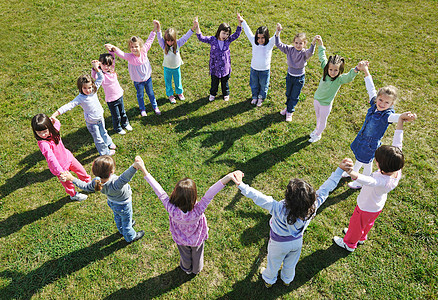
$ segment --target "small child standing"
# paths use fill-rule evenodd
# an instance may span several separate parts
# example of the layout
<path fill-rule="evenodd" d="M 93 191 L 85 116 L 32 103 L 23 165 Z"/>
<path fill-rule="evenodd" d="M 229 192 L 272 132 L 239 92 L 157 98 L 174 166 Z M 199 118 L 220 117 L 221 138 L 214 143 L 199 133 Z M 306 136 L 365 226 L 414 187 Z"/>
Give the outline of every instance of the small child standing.
<path fill-rule="evenodd" d="M 342 74 L 344 70 L 344 58 L 338 55 L 330 56 L 328 60 L 325 53 L 326 48 L 324 47 L 322 39 L 320 36 L 316 36 L 318 44 L 318 54 L 322 70 L 323 68 L 323 76 L 320 81 L 314 96 L 314 105 L 316 117 L 316 128 L 310 135 L 309 142 L 313 143 L 321 139 L 321 135 L 327 124 L 327 120 L 332 108 L 333 101 L 342 84 L 348 83 L 354 80 L 357 74 L 361 69 L 365 62 L 360 62 L 356 67 L 351 69 L 348 74 Z"/>
<path fill-rule="evenodd" d="M 300 33 L 296 34 L 293 41 L 293 45 L 289 45 L 283 44 L 280 40 L 280 33 L 283 28 L 280 23 L 277 23 L 277 30 L 275 34 L 275 44 L 279 50 L 287 55 L 288 72 L 286 78 L 286 108 L 279 113 L 286 116 L 286 121 L 291 123 L 292 119 L 293 113 L 299 100 L 299 96 L 305 82 L 305 68 L 307 61 L 314 53 L 316 40 L 316 36 L 314 37 L 309 49 L 305 49 L 307 42 L 305 33 Z"/>
<path fill-rule="evenodd" d="M 198 274 L 203 268 L 204 243 L 208 236 L 208 230 L 209 230 L 204 212 L 213 198 L 233 177 L 232 173 L 225 176 L 212 186 L 209 189 L 199 202 L 197 202 L 197 191 L 195 182 L 188 178 L 184 178 L 177 183 L 170 197 L 168 195 L 161 186 L 143 166 L 139 169 L 144 173 L 144 177 L 163 204 L 169 215 L 170 229 L 173 239 L 177 245 L 180 255 L 180 268 L 188 274 Z"/>
<path fill-rule="evenodd" d="M 54 118 L 50 119 L 44 114 L 37 114 L 32 119 L 31 126 L 39 147 L 47 161 L 49 169 L 53 175 L 57 176 L 61 183 L 64 187 L 71 200 L 83 201 L 88 197 L 86 195 L 75 191 L 75 187 L 71 181 L 63 181 L 59 178 L 63 172 L 67 170 L 73 171 L 82 180 L 86 182 L 90 182 L 91 178 L 81 164 L 72 154 L 69 150 L 65 148 L 60 136 L 60 129 L 61 125 L 58 119 Z"/>
<path fill-rule="evenodd" d="M 143 230 L 137 232 L 132 228 L 136 222 L 132 218 L 133 213 L 132 206 L 132 193 L 131 188 L 128 182 L 130 181 L 136 172 L 141 166 L 144 163 L 138 155 L 135 159 L 135 163 L 119 176 L 115 175 L 115 164 L 114 159 L 110 156 L 106 155 L 97 158 L 93 161 L 92 172 L 96 177 L 91 182 L 87 183 L 75 178 L 67 171 L 62 173 L 61 180 L 71 180 L 75 185 L 88 192 L 95 192 L 100 191 L 107 196 L 107 203 L 113 212 L 116 225 L 119 232 L 129 244 L 140 239 L 145 235 Z"/>
<path fill-rule="evenodd" d="M 215 36 L 203 36 L 200 29 L 198 22 L 196 32 L 199 41 L 210 44 L 211 45 L 209 66 L 211 78 L 211 86 L 210 90 L 209 101 L 213 101 L 217 94 L 220 81 L 224 101 L 228 101 L 230 97 L 229 86 L 228 81 L 230 77 L 231 69 L 230 49 L 229 48 L 231 43 L 239 37 L 242 29 L 241 24 L 243 20 L 238 13 L 238 25 L 235 33 L 231 34 L 231 28 L 227 23 L 223 23 L 219 26 Z"/>
<path fill-rule="evenodd" d="M 157 36 L 160 47 L 163 49 L 164 53 L 163 65 L 164 71 L 164 77 L 167 97 L 171 103 L 176 103 L 174 92 L 172 85 L 172 76 L 174 81 L 176 94 L 180 100 L 185 100 L 183 93 L 183 89 L 181 81 L 181 74 L 180 67 L 183 63 L 180 53 L 180 49 L 188 40 L 197 28 L 197 18 L 195 18 L 192 28 L 181 38 L 177 40 L 176 31 L 174 28 L 168 28 L 164 34 L 164 38 L 162 37 L 160 21 L 156 21 L 157 25 Z"/>
<path fill-rule="evenodd" d="M 100 155 L 114 155 L 116 147 L 111 138 L 108 134 L 105 128 L 104 111 L 100 103 L 97 95 L 97 91 L 101 85 L 104 78 L 102 72 L 99 68 L 100 64 L 98 60 L 93 60 L 92 64 L 97 76 L 97 80 L 94 82 L 92 78 L 89 74 L 81 75 L 77 81 L 77 85 L 80 94 L 71 101 L 61 107 L 55 112 L 52 114 L 51 118 L 55 118 L 79 105 L 83 108 L 87 128 L 93 138 L 96 147 Z"/>
<path fill-rule="evenodd" d="M 128 70 L 137 92 L 137 99 L 141 115 L 143 117 L 147 116 L 144 101 L 144 91 L 146 91 L 155 114 L 160 115 L 161 113 L 158 107 L 154 93 L 151 75 L 152 73 L 151 65 L 147 56 L 147 53 L 151 47 L 155 38 L 157 25 L 154 20 L 154 29 L 150 34 L 145 44 L 142 39 L 136 36 L 131 37 L 128 42 L 128 47 L 131 51 L 131 53 L 125 53 L 111 44 L 107 44 L 104 46 L 114 52 L 119 57 L 128 61 Z"/>
<path fill-rule="evenodd" d="M 252 55 L 250 75 L 250 84 L 252 96 L 251 104 L 256 105 L 260 107 L 265 99 L 266 99 L 269 87 L 270 75 L 270 68 L 272 52 L 275 42 L 275 37 L 270 38 L 269 29 L 265 26 L 260 26 L 257 30 L 255 36 L 245 21 L 238 13 L 238 15 L 242 20 L 242 26 L 246 35 L 252 46 Z"/>
<path fill-rule="evenodd" d="M 350 147 L 354 154 L 356 159 L 353 169 L 357 173 L 364 164 L 364 169 L 363 174 L 369 176 L 372 172 L 373 161 L 376 149 L 381 145 L 381 140 L 390 123 L 397 121 L 400 114 L 395 114 L 393 106 L 395 105 L 397 98 L 397 89 L 393 86 L 387 86 L 380 89 L 376 92 L 372 78 L 369 72 L 367 63 L 363 68 L 365 84 L 369 97 L 370 108 L 369 108 L 363 125 Z M 363 186 L 355 180 L 348 184 L 349 188 L 358 189 Z M 344 173 L 342 177 L 348 177 L 348 173 Z"/>
<path fill-rule="evenodd" d="M 104 90 L 105 96 L 105 100 L 111 113 L 113 128 L 115 132 L 122 135 L 126 134 L 125 129 L 132 132 L 132 127 L 130 126 L 128 118 L 125 111 L 123 99 L 123 90 L 120 85 L 118 81 L 117 74 L 115 71 L 115 61 L 114 52 L 106 53 L 100 55 L 99 60 L 100 64 L 100 68 L 103 72 L 103 77 L 102 86 Z M 97 77 L 97 74 L 93 67 L 91 71 L 91 75 L 96 81 Z M 106 49 L 109 51 L 112 49 Z"/>
<path fill-rule="evenodd" d="M 269 211 L 272 216 L 270 220 L 270 238 L 268 246 L 267 267 L 261 270 L 263 280 L 267 288 L 271 287 L 277 280 L 278 272 L 282 264 L 281 277 L 283 282 L 287 287 L 293 281 L 295 274 L 295 269 L 301 253 L 304 232 L 311 220 L 315 217 L 317 209 L 326 201 L 330 192 L 334 190 L 341 178 L 342 170 L 338 168 L 324 183 L 319 189 L 315 192 L 312 186 L 303 180 L 295 178 L 290 181 L 285 192 L 285 199 L 279 202 L 242 182 L 243 173 L 240 171 L 233 172 L 234 177 L 232 179 L 241 191 L 243 195 L 253 200 L 255 204 Z"/>
<path fill-rule="evenodd" d="M 411 121 L 416 119 L 416 115 L 410 112 L 405 112 L 399 117 L 394 135 L 392 146 L 382 145 L 375 151 L 376 162 L 379 169 L 370 176 L 360 174 L 353 170 L 353 161 L 347 158 L 342 161 L 340 167 L 359 183 L 363 185 L 362 189 L 357 198 L 357 205 L 350 220 L 349 227 L 343 230 L 345 234 L 344 238 L 336 236 L 333 239 L 337 245 L 351 252 L 357 248 L 357 244 L 362 244 L 366 241 L 368 233 L 373 226 L 375 221 L 381 212 L 387 199 L 387 194 L 397 186 L 401 178 L 401 170 L 404 165 L 404 157 L 402 152 L 403 130 L 403 123 L 407 121 Z"/>

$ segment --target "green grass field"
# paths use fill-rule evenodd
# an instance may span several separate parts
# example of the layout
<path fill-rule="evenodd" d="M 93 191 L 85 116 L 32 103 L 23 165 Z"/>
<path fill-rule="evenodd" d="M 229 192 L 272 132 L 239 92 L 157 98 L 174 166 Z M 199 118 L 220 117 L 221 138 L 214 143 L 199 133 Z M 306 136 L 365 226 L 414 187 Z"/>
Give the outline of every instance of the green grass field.
<path fill-rule="evenodd" d="M 257 1 L 96 1 L 2 0 L 0 4 L 1 23 L 0 114 L 0 299 L 292 299 L 299 298 L 358 299 L 436 299 L 438 295 L 437 236 L 437 133 L 438 98 L 437 63 L 437 1 Z M 131 181 L 136 229 L 147 232 L 141 241 L 128 245 L 119 237 L 104 195 L 91 193 L 85 202 L 71 202 L 58 180 L 50 172 L 33 136 L 29 122 L 36 113 L 50 114 L 77 95 L 76 78 L 90 71 L 90 61 L 105 52 L 103 45 L 109 42 L 128 52 L 127 39 L 134 34 L 146 39 L 152 29 L 152 19 L 159 19 L 163 29 L 175 27 L 180 38 L 192 25 L 192 19 L 198 15 L 203 35 L 214 35 L 220 22 L 229 22 L 234 32 L 237 24 L 236 12 L 240 12 L 253 31 L 266 24 L 273 36 L 276 22 L 283 24 L 282 41 L 290 44 L 295 33 L 303 31 L 310 38 L 319 33 L 322 37 L 328 53 L 345 56 L 347 71 L 363 59 L 368 59 L 376 87 L 392 84 L 398 87 L 400 96 L 396 112 L 413 111 L 419 116 L 416 121 L 405 125 L 404 148 L 406 162 L 401 183 L 392 192 L 365 245 L 350 254 L 333 244 L 332 237 L 348 225 L 359 192 L 349 189 L 343 179 L 305 233 L 302 252 L 293 283 L 287 288 L 279 282 L 267 291 L 259 277 L 259 268 L 266 265 L 267 245 L 269 237 L 269 214 L 244 197 L 230 184 L 216 196 L 206 211 L 210 231 L 205 246 L 205 267 L 199 276 L 190 277 L 179 269 L 179 254 L 169 231 L 168 216 L 161 203 L 139 173 Z M 231 99 L 227 103 L 220 98 L 209 104 L 210 78 L 208 74 L 209 45 L 201 43 L 193 36 L 181 50 L 185 64 L 181 67 L 186 100 L 171 105 L 165 95 L 161 49 L 156 41 L 147 55 L 152 63 L 154 91 L 163 115 L 155 117 L 148 102 L 146 118 L 140 118 L 134 88 L 129 76 L 126 61 L 117 60 L 116 70 L 125 93 L 125 106 L 134 130 L 123 137 L 112 132 L 111 117 L 101 88 L 99 98 L 104 108 L 107 127 L 118 147 L 115 157 L 118 175 L 131 165 L 136 155 L 140 155 L 151 173 L 169 194 L 179 179 L 188 176 L 196 181 L 200 198 L 211 185 L 228 172 L 240 169 L 245 172 L 245 182 L 280 201 L 290 178 L 301 177 L 318 189 L 345 156 L 354 158 L 349 146 L 362 125 L 368 106 L 363 74 L 359 74 L 353 82 L 342 87 L 335 100 L 326 130 L 318 143 L 308 144 L 308 135 L 315 127 L 313 96 L 322 74 L 316 54 L 310 59 L 306 71 L 306 82 L 293 121 L 287 124 L 278 113 L 284 106 L 286 55 L 273 48 L 269 97 L 260 109 L 250 105 L 249 75 L 251 58 L 251 44 L 243 33 L 231 46 L 232 68 L 230 83 Z M 63 142 L 91 174 L 91 162 L 99 155 L 85 126 L 82 109 L 78 107 L 60 117 Z M 386 145 L 391 143 L 395 125 L 390 125 L 383 140 Z"/>

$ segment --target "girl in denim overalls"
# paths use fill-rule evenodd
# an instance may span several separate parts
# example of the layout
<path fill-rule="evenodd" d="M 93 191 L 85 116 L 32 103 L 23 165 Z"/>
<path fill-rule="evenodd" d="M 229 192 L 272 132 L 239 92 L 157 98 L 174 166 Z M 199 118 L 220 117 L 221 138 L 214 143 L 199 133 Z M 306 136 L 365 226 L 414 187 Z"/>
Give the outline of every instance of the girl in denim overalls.
<path fill-rule="evenodd" d="M 352 170 L 357 173 L 363 165 L 364 169 L 363 174 L 369 176 L 372 172 L 372 165 L 376 149 L 381 145 L 381 140 L 389 124 L 393 122 L 397 122 L 400 114 L 395 114 L 393 106 L 395 104 L 397 96 L 397 89 L 393 86 L 387 86 L 382 88 L 376 93 L 372 78 L 368 69 L 368 62 L 363 68 L 365 79 L 366 88 L 370 98 L 370 103 L 371 107 L 369 108 L 363 125 L 355 139 L 350 146 L 357 159 Z M 350 188 L 357 189 L 362 188 L 361 184 L 355 181 L 353 181 L 348 184 Z M 348 174 L 344 172 L 343 176 L 348 178 Z"/>

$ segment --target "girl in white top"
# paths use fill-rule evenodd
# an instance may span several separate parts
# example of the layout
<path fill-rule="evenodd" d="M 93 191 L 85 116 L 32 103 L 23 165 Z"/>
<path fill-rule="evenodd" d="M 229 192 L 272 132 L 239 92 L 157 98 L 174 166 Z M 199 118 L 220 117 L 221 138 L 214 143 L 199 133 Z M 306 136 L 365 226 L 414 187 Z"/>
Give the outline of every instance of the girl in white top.
<path fill-rule="evenodd" d="M 363 244 L 367 238 L 367 234 L 374 224 L 375 220 L 381 212 L 387 199 L 387 194 L 397 186 L 401 177 L 401 170 L 404 165 L 404 157 L 401 150 L 403 137 L 403 123 L 406 121 L 411 121 L 416 119 L 416 115 L 410 112 L 405 112 L 399 117 L 393 140 L 393 146 L 384 145 L 378 148 L 375 153 L 375 159 L 379 169 L 370 176 L 363 175 L 353 170 L 353 161 L 347 158 L 342 161 L 340 168 L 349 174 L 354 179 L 364 186 L 357 198 L 357 205 L 350 220 L 349 227 L 344 229 L 345 236 L 343 238 L 336 236 L 333 238 L 335 243 L 339 246 L 351 252 L 354 251 L 358 244 Z"/>
<path fill-rule="evenodd" d="M 273 48 L 275 44 L 275 37 L 270 37 L 268 28 L 265 26 L 260 26 L 256 31 L 256 35 L 254 35 L 246 22 L 242 19 L 242 27 L 252 46 L 252 55 L 250 77 L 250 84 L 252 96 L 251 104 L 255 105 L 256 103 L 259 108 L 266 98 L 269 86 L 271 57 Z M 238 14 L 239 18 L 240 14 Z"/>
<path fill-rule="evenodd" d="M 156 24 L 157 36 L 160 47 L 163 49 L 164 53 L 163 65 L 164 71 L 164 77 L 167 97 L 171 103 L 176 103 L 174 92 L 172 85 L 172 76 L 175 84 L 175 90 L 180 100 L 185 100 L 183 93 L 183 89 L 181 81 L 181 74 L 180 67 L 183 63 L 180 53 L 180 48 L 184 45 L 194 32 L 197 26 L 198 21 L 195 17 L 192 28 L 181 38 L 177 40 L 176 30 L 173 28 L 168 28 L 165 32 L 163 37 L 161 31 L 161 26 L 158 20 L 155 20 Z"/>

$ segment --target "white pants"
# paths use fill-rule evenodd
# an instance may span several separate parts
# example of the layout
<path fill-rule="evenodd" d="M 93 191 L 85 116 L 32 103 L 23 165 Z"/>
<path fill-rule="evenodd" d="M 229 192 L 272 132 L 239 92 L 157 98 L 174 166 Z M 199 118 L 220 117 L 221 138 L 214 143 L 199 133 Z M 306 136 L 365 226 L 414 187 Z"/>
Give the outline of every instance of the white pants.
<path fill-rule="evenodd" d="M 314 105 L 316 117 L 317 124 L 316 125 L 316 132 L 315 134 L 319 137 L 326 127 L 328 117 L 331 111 L 333 102 L 330 105 L 326 106 L 321 105 L 318 100 L 314 100 Z"/>
<path fill-rule="evenodd" d="M 288 284 L 293 281 L 295 274 L 295 268 L 300 256 L 302 245 L 302 237 L 299 239 L 287 242 L 277 242 L 270 239 L 268 245 L 267 268 L 262 272 L 262 277 L 266 283 L 270 284 L 274 284 L 277 279 L 278 272 L 283 262 L 283 267 L 281 271 L 281 278 L 284 283 Z"/>

